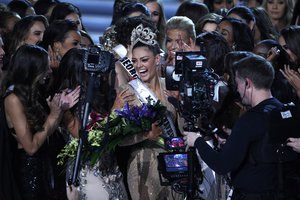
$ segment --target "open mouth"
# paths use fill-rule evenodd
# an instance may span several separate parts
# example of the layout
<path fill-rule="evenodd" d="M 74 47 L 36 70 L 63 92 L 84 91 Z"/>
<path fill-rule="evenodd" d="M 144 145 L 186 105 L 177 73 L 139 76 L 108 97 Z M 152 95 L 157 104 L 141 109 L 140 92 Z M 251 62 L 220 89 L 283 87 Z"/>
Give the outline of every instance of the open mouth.
<path fill-rule="evenodd" d="M 142 76 L 143 77 L 147 75 L 148 73 L 147 74 L 148 70 L 146 69 L 142 69 L 138 71 L 141 77 Z"/>

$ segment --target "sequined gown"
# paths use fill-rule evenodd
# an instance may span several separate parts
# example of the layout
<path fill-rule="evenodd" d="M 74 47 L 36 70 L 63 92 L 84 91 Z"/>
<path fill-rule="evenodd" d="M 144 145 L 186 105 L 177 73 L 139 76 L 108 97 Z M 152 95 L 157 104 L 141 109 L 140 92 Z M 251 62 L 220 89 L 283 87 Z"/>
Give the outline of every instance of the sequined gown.
<path fill-rule="evenodd" d="M 157 159 L 158 154 L 166 151 L 157 145 L 156 141 L 147 140 L 140 143 L 135 144 L 131 153 L 127 170 L 127 180 L 130 193 L 132 200 L 157 200 L 174 199 L 171 194 L 171 187 L 167 186 L 161 186 L 159 175 L 157 168 L 158 164 Z M 163 92 L 166 88 L 164 79 L 160 78 L 159 80 L 161 92 L 161 100 L 162 104 L 166 106 L 168 111 L 170 111 L 173 117 L 174 117 L 176 113 L 174 107 L 169 103 L 168 103 L 164 93 Z M 141 103 L 137 100 L 136 104 Z M 123 85 L 124 89 L 129 86 L 124 86 Z"/>
<path fill-rule="evenodd" d="M 80 171 L 79 176 L 80 183 L 79 190 L 79 199 L 82 200 L 126 200 L 128 199 L 126 190 L 123 181 L 123 176 L 118 167 L 112 153 L 108 153 L 103 155 L 101 159 L 94 167 L 90 167 L 88 164 L 84 165 Z M 71 167 L 69 167 L 69 174 L 71 171 Z"/>
<path fill-rule="evenodd" d="M 33 200 L 50 199 L 51 185 L 51 167 L 48 157 L 46 153 L 46 148 L 44 143 L 43 147 L 38 150 L 38 152 L 33 155 L 30 155 L 25 152 L 24 149 L 18 149 L 15 156 L 14 162 L 14 166 L 15 176 L 20 193 L 23 200 Z"/>

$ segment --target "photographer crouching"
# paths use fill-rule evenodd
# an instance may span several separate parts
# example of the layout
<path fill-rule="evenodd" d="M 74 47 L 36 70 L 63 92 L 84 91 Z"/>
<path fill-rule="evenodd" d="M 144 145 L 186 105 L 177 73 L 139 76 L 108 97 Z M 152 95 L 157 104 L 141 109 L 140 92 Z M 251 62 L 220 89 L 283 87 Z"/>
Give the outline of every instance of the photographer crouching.
<path fill-rule="evenodd" d="M 253 160 L 260 160 L 259 145 L 268 129 L 268 125 L 266 122 L 264 109 L 268 104 L 279 109 L 282 105 L 277 99 L 273 98 L 270 90 L 274 77 L 274 71 L 272 65 L 260 56 L 252 55 L 242 59 L 234 65 L 236 73 L 235 79 L 237 86 L 237 90 L 241 97 L 242 103 L 251 107 L 236 123 L 229 138 L 220 151 L 218 152 L 208 145 L 199 132 L 184 132 L 184 139 L 186 144 L 191 147 L 195 147 L 201 157 L 208 165 L 212 169 L 219 174 L 225 174 L 231 172 L 231 178 L 234 189 L 233 194 L 231 199 L 235 200 L 239 199 L 250 200 L 260 199 L 269 200 L 278 199 L 277 195 L 278 183 L 278 177 L 277 164 L 273 163 L 253 162 Z"/>

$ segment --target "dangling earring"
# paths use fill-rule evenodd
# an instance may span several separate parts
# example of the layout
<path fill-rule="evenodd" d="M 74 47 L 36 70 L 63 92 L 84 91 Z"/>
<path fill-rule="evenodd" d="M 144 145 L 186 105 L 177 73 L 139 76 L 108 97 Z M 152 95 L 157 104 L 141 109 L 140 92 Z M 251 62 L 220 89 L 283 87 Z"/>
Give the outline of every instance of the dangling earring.
<path fill-rule="evenodd" d="M 232 48 L 235 52 L 236 49 L 236 43 L 233 43 Z"/>
<path fill-rule="evenodd" d="M 61 59 L 60 53 L 60 49 L 58 48 L 56 48 L 55 52 L 56 58 L 59 62 Z"/>

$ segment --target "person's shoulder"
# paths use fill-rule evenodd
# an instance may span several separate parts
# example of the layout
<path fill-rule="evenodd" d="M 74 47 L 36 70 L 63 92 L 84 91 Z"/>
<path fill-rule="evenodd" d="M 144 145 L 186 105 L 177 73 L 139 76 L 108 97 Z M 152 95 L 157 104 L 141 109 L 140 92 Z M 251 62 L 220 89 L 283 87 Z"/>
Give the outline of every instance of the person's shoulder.
<path fill-rule="evenodd" d="M 19 98 L 16 94 L 12 93 L 10 93 L 10 94 L 6 96 L 4 100 L 5 104 L 9 104 L 12 105 L 20 103 L 20 99 Z"/>

